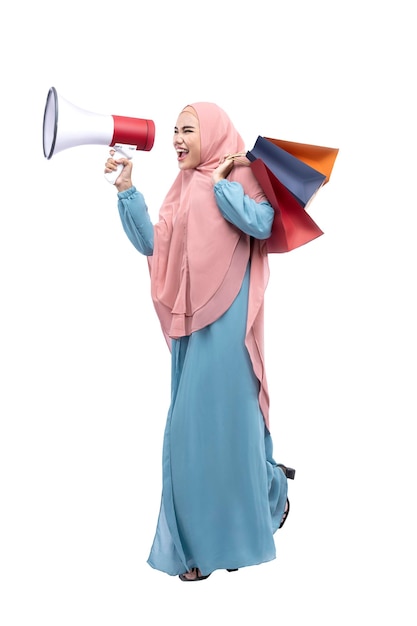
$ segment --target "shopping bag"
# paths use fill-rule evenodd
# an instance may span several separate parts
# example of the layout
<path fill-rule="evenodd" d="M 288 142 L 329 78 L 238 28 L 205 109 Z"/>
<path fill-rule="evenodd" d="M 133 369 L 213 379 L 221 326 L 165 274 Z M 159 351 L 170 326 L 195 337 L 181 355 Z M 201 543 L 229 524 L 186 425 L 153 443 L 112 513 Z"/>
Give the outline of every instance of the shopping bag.
<path fill-rule="evenodd" d="M 279 253 L 288 252 L 305 244 L 320 236 L 324 233 L 313 220 L 293 195 L 276 177 L 260 158 L 251 163 L 251 168 L 275 212 L 271 234 L 266 243 L 268 253 Z"/>
<path fill-rule="evenodd" d="M 265 137 L 266 140 L 274 144 L 292 155 L 326 176 L 324 183 L 325 185 L 329 180 L 339 149 L 335 148 L 295 142 L 284 140 Z"/>
<path fill-rule="evenodd" d="M 287 252 L 307 243 L 324 233 L 305 210 L 322 186 L 328 182 L 339 149 L 299 143 L 259 136 L 253 148 L 246 154 L 254 174 L 275 211 L 275 215 L 271 235 L 267 242 L 268 252 Z"/>
<path fill-rule="evenodd" d="M 306 163 L 280 147 L 267 138 L 259 136 L 255 143 L 254 147 L 246 155 L 249 160 L 261 159 L 269 169 L 294 196 L 302 206 L 306 206 L 310 200 L 325 182 L 326 176 L 310 166 Z"/>

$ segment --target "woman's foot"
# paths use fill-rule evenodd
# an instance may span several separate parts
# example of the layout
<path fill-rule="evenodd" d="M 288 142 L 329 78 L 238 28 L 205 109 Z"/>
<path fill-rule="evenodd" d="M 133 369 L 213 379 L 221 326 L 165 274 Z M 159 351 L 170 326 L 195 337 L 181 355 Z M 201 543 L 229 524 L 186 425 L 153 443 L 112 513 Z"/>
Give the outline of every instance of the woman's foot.
<path fill-rule="evenodd" d="M 182 581 L 198 581 L 207 579 L 210 575 L 210 574 L 203 576 L 198 568 L 193 568 L 187 572 L 183 574 L 180 574 L 179 577 Z"/>

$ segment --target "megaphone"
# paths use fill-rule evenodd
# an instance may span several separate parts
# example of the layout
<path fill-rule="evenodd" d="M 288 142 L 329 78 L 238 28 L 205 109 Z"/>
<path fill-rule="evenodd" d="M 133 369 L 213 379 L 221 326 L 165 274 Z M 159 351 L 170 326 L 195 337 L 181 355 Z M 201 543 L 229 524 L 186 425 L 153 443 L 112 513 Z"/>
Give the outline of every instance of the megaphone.
<path fill-rule="evenodd" d="M 115 150 L 114 159 L 125 157 L 131 159 L 136 150 L 149 151 L 153 147 L 155 135 L 155 125 L 152 120 L 93 113 L 83 109 L 71 103 L 58 94 L 55 88 L 51 87 L 48 93 L 44 112 L 43 125 L 43 150 L 45 158 L 49 159 L 55 154 L 66 149 L 82 145 L 94 144 L 112 146 Z M 105 175 L 106 179 L 113 184 L 124 166 L 119 165 L 116 171 Z"/>

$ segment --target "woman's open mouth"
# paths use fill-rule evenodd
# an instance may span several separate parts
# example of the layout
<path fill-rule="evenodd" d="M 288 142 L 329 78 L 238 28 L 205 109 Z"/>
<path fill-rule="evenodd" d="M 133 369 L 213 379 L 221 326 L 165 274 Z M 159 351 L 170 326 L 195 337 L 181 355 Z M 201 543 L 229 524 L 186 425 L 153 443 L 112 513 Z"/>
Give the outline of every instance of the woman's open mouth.
<path fill-rule="evenodd" d="M 177 153 L 178 161 L 182 161 L 188 154 L 189 151 L 185 149 L 177 149 Z"/>

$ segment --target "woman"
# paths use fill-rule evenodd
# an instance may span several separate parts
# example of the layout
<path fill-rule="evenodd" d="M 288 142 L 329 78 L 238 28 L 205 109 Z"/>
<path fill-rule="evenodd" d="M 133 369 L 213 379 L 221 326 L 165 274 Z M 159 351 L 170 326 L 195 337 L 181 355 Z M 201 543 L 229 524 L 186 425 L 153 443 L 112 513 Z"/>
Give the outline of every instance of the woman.
<path fill-rule="evenodd" d="M 118 206 L 123 227 L 132 244 L 148 258 L 152 299 L 171 353 L 172 364 L 171 399 L 164 436 L 162 500 L 156 532 L 148 562 L 152 567 L 186 581 L 203 580 L 218 568 L 233 571 L 241 567 L 267 562 L 275 558 L 274 533 L 284 522 L 288 513 L 287 478 L 294 478 L 294 471 L 274 462 L 269 427 L 269 400 L 264 363 L 263 334 L 263 312 L 264 294 L 269 274 L 265 242 L 271 232 L 274 213 L 247 164 L 242 139 L 224 111 L 215 104 L 200 102 L 185 107 L 178 116 L 173 141 L 180 171 L 164 200 L 155 226 L 151 222 L 143 196 L 131 183 L 132 163 L 129 159 L 107 159 L 105 173 L 113 172 L 120 163 L 124 167 L 115 184 L 118 192 Z"/>

